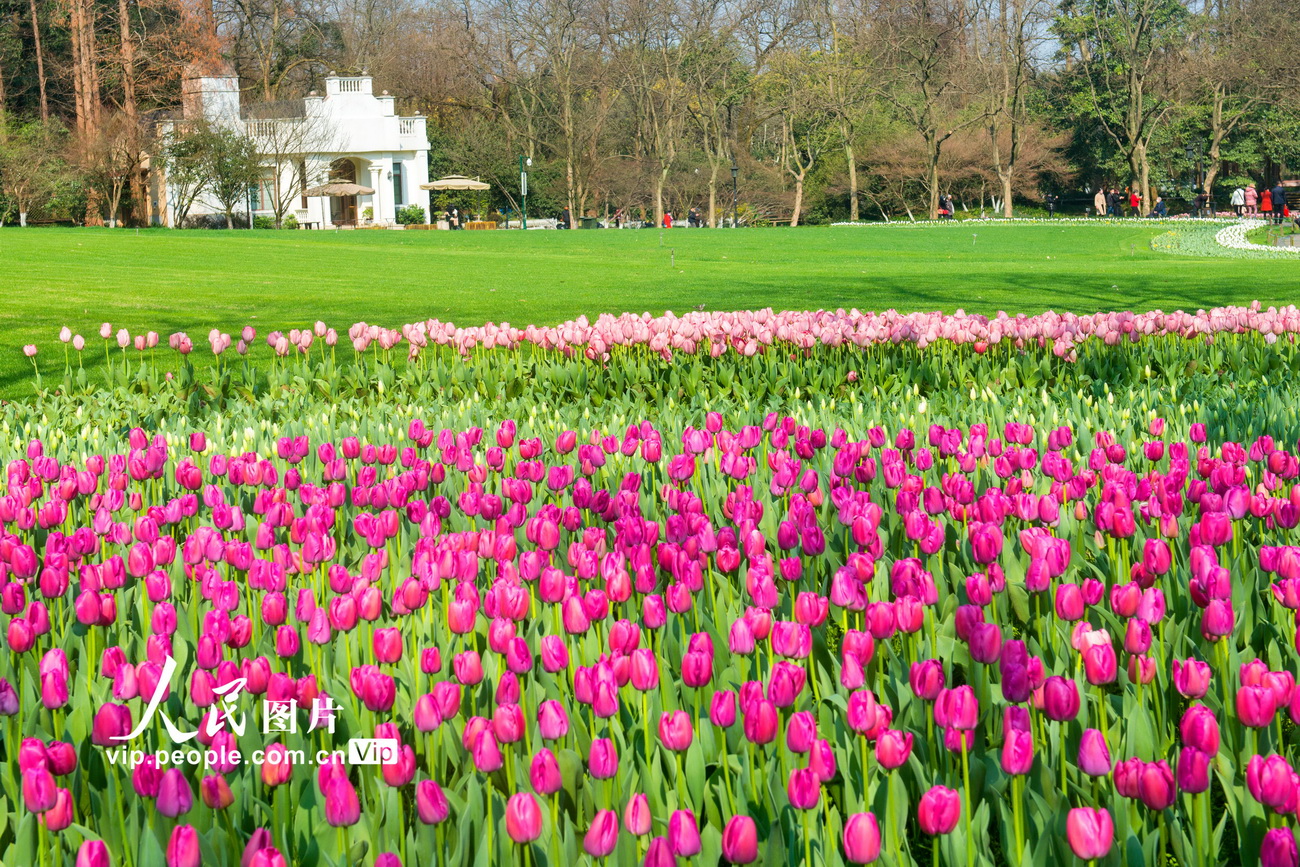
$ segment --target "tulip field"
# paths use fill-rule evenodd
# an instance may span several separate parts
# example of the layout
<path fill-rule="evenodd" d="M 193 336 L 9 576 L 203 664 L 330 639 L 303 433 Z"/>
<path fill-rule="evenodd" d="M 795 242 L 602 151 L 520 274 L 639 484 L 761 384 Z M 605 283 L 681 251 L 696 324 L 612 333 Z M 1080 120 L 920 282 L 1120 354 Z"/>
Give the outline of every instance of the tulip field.
<path fill-rule="evenodd" d="M 0 864 L 46 867 L 728 865 L 1144 865 L 1296 867 L 1300 777 L 1297 617 L 1300 599 L 1300 389 L 1294 383 L 1300 310 L 1256 305 L 1188 313 L 1004 316 L 834 312 L 599 317 L 550 327 L 343 324 L 282 333 L 135 334 L 98 321 L 25 347 L 36 397 L 0 406 L 0 728 Z"/>

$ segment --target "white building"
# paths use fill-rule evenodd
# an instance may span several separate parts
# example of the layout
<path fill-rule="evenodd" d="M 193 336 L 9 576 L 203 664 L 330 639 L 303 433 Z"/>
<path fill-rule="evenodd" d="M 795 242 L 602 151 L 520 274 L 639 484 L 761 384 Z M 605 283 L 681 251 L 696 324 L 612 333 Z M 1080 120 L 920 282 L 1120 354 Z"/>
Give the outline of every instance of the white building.
<path fill-rule="evenodd" d="M 238 80 L 233 74 L 187 76 L 182 82 L 183 104 L 179 117 L 160 123 L 160 133 L 175 124 L 198 118 L 235 129 L 256 141 L 266 172 L 260 185 L 248 196 L 254 216 L 294 216 L 301 226 L 320 227 L 394 224 L 398 207 L 419 205 L 429 217 L 429 193 L 419 187 L 428 182 L 428 141 L 425 116 L 400 117 L 394 111 L 394 98 L 385 91 L 375 96 L 371 76 L 339 76 L 332 73 L 325 80 L 325 94 L 312 91 L 306 98 L 269 103 L 241 105 Z M 168 200 L 166 176 L 157 172 L 154 183 L 155 213 L 165 225 L 175 226 L 177 209 Z M 331 182 L 349 182 L 373 189 L 374 193 L 339 197 L 305 196 L 304 191 Z M 221 214 L 223 209 L 208 195 L 200 195 L 189 209 L 188 217 Z"/>

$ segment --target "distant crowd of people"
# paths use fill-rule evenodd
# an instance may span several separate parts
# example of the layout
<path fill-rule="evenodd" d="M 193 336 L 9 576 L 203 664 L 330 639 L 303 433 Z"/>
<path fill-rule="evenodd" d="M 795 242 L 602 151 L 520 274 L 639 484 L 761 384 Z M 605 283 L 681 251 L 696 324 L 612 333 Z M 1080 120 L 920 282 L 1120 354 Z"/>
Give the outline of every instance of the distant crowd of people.
<path fill-rule="evenodd" d="M 1292 216 L 1286 198 L 1286 192 L 1280 181 L 1271 188 L 1266 187 L 1260 192 L 1252 182 L 1243 188 L 1238 186 L 1232 193 L 1229 201 L 1237 216 L 1256 215 L 1270 217 L 1273 223 L 1280 224 Z"/>
<path fill-rule="evenodd" d="M 1292 217 L 1287 201 L 1285 189 L 1280 181 L 1273 186 L 1258 190 L 1254 183 L 1234 189 L 1230 196 L 1229 203 L 1238 217 L 1256 215 L 1280 224 Z M 1135 190 L 1128 188 L 1122 190 L 1099 188 L 1093 199 L 1095 212 L 1098 216 L 1137 217 L 1143 213 L 1143 197 Z M 1192 212 L 1195 217 L 1214 216 L 1214 205 L 1208 193 L 1201 191 L 1194 197 Z M 1167 205 L 1162 198 L 1157 196 L 1155 202 L 1145 214 L 1149 217 L 1164 217 L 1168 215 Z M 1049 212 L 1054 210 L 1055 202 L 1054 197 L 1049 196 Z"/>

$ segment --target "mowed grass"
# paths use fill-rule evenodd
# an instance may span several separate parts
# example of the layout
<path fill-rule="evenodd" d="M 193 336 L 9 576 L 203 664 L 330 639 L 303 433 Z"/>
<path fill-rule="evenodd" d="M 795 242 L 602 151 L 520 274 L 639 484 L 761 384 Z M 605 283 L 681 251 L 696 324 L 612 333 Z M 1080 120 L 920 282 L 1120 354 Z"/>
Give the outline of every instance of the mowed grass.
<path fill-rule="evenodd" d="M 13 228 L 0 231 L 0 328 L 0 393 L 10 398 L 30 394 L 31 363 L 20 353 L 23 344 L 37 343 L 43 373 L 58 375 L 64 362 L 56 334 L 64 324 L 87 337 L 86 362 L 104 359 L 98 328 L 104 320 L 131 331 L 188 332 L 196 344 L 196 360 L 208 355 L 206 335 L 213 326 L 232 334 L 251 322 L 262 337 L 270 330 L 306 326 L 320 318 L 341 332 L 358 320 L 390 326 L 432 317 L 472 326 L 486 321 L 551 324 L 583 314 L 707 310 L 844 308 L 1029 313 L 1046 310 L 1193 309 L 1229 303 L 1291 303 L 1300 296 L 1300 264 L 1289 261 L 1191 258 L 1153 252 L 1148 242 L 1167 228 L 1134 222 L 1132 226 L 1043 225 L 765 229 L 487 232 L 369 231 L 199 231 Z"/>

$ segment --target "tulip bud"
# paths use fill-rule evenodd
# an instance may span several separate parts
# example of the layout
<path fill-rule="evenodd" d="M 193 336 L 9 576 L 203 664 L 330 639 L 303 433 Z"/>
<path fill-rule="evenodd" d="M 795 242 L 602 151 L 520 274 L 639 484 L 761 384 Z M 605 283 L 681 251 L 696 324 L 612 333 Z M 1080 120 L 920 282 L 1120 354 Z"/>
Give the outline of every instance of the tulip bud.
<path fill-rule="evenodd" d="M 868 864 L 880 857 L 880 825 L 872 813 L 853 813 L 844 823 L 844 856 L 850 864 Z"/>
<path fill-rule="evenodd" d="M 178 825 L 173 830 L 166 851 L 166 861 L 167 867 L 200 867 L 202 861 L 197 832 L 192 825 Z"/>
<path fill-rule="evenodd" d="M 516 844 L 525 844 L 537 839 L 541 835 L 542 817 L 541 810 L 534 795 L 520 791 L 509 798 L 506 807 L 506 821 L 507 833 Z M 615 829 L 617 826 L 617 820 L 615 816 Z"/>
<path fill-rule="evenodd" d="M 944 835 L 949 833 L 955 828 L 960 817 L 961 805 L 961 797 L 956 791 L 937 784 L 921 796 L 918 806 L 918 822 L 923 832 L 932 836 Z"/>
<path fill-rule="evenodd" d="M 736 865 L 750 864 L 758 858 L 757 827 L 752 817 L 737 815 L 730 819 L 724 829 L 722 840 L 723 857 L 731 864 Z"/>
<path fill-rule="evenodd" d="M 1114 837 L 1113 821 L 1108 810 L 1101 808 L 1074 808 L 1068 813 L 1066 831 L 1067 839 L 1074 854 L 1083 861 L 1089 862 L 1106 857 L 1111 849 Z"/>

